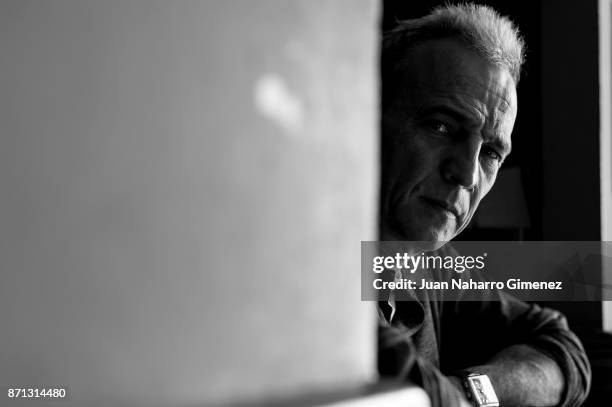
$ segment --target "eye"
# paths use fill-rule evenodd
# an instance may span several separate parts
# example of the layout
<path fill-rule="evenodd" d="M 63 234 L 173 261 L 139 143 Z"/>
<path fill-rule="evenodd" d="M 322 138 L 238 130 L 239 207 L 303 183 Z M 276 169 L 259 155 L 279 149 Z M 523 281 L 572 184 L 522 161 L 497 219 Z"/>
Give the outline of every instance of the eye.
<path fill-rule="evenodd" d="M 492 148 L 487 146 L 483 146 L 481 150 L 481 153 L 485 158 L 496 161 L 499 163 L 503 162 L 502 161 L 502 157 L 496 150 Z"/>
<path fill-rule="evenodd" d="M 450 131 L 447 125 L 443 124 L 445 123 L 436 123 L 434 129 L 437 133 L 445 135 L 449 133 Z"/>
<path fill-rule="evenodd" d="M 438 135 L 446 136 L 450 134 L 451 130 L 449 125 L 441 121 L 437 120 L 432 120 L 426 123 L 426 124 L 429 129 L 434 133 Z"/>

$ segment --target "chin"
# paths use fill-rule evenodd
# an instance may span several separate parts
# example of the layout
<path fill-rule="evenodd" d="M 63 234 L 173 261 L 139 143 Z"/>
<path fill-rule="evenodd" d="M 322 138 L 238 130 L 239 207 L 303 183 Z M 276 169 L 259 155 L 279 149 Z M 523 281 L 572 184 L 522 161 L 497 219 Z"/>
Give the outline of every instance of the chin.
<path fill-rule="evenodd" d="M 413 251 L 420 252 L 432 252 L 437 250 L 444 246 L 449 241 L 435 240 L 426 240 L 422 239 L 416 240 L 410 239 L 412 240 L 407 240 L 409 246 Z"/>
<path fill-rule="evenodd" d="M 430 219 L 424 214 L 412 211 L 402 211 L 400 216 L 393 216 L 383 223 L 383 236 L 382 240 L 394 240 L 401 241 L 420 242 L 419 246 L 423 245 L 423 250 L 437 250 L 443 246 L 457 235 L 457 222 L 442 222 L 438 219 Z"/>
<path fill-rule="evenodd" d="M 455 237 L 457 233 L 453 233 L 453 228 L 448 227 L 451 225 L 443 225 L 447 227 L 437 227 L 429 225 L 400 224 L 398 228 L 401 232 L 400 234 L 407 240 L 429 242 L 433 244 L 439 244 L 440 247 Z"/>
<path fill-rule="evenodd" d="M 418 251 L 431 251 L 438 250 L 451 240 L 455 236 L 447 231 L 434 230 L 434 229 L 425 231 L 423 230 L 415 231 L 414 229 L 406 228 L 397 228 L 402 231 L 395 234 L 396 238 L 391 240 L 400 240 L 404 241 L 415 242 L 415 246 L 418 246 Z"/>
<path fill-rule="evenodd" d="M 419 240 L 418 244 L 419 248 L 420 251 L 429 252 L 434 251 L 439 249 L 449 242 L 450 239 L 443 240 L 433 239 L 422 239 L 424 240 Z"/>

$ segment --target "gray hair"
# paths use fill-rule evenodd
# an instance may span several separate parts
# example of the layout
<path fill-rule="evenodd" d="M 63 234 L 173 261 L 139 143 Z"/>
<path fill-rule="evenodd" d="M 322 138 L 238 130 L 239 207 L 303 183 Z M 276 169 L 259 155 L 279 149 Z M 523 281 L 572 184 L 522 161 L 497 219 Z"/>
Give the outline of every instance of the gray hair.
<path fill-rule="evenodd" d="M 472 4 L 444 5 L 435 9 L 428 15 L 422 18 L 400 21 L 396 28 L 384 34 L 382 52 L 383 102 L 390 96 L 388 87 L 398 85 L 389 83 L 385 86 L 385 80 L 396 77 L 397 72 L 406 61 L 406 52 L 415 46 L 428 40 L 447 38 L 456 38 L 462 41 L 475 52 L 494 65 L 507 69 L 517 85 L 519 81 L 521 69 L 524 59 L 525 44 L 517 28 L 510 19 L 501 15 L 488 6 Z"/>

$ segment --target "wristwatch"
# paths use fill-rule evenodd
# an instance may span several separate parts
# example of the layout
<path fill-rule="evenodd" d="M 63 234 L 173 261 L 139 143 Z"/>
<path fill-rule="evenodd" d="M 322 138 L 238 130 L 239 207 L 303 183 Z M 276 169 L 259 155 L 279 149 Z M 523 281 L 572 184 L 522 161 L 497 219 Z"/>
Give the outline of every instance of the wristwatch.
<path fill-rule="evenodd" d="M 487 375 L 475 373 L 470 373 L 463 377 L 463 383 L 468 399 L 473 403 L 475 407 L 499 407 L 499 401 L 493 387 L 491 381 Z"/>

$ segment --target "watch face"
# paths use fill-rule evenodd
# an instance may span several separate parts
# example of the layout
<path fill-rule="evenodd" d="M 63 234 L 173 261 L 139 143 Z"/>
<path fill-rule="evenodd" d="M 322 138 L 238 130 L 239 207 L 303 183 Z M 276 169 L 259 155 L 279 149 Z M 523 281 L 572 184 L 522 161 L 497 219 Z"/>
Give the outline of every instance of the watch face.
<path fill-rule="evenodd" d="M 490 380 L 487 375 L 473 375 L 467 377 L 468 385 L 474 399 L 479 407 L 495 407 L 499 406 L 499 402 Z"/>

